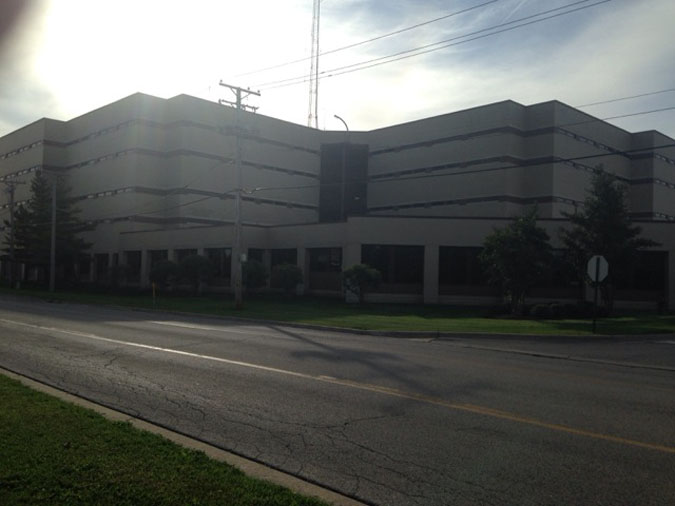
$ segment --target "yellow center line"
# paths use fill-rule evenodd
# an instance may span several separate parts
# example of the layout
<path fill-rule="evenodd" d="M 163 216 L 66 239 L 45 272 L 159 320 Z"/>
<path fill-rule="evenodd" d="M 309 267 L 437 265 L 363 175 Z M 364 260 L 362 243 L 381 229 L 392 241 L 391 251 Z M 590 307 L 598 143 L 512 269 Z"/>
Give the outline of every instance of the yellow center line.
<path fill-rule="evenodd" d="M 94 334 L 43 326 L 4 319 L 0 319 L 2 323 L 55 332 L 110 343 L 217 362 L 309 380 L 335 385 L 411 400 L 459 411 L 467 412 L 528 425 L 585 437 L 673 454 L 675 454 L 675 447 L 643 442 L 617 436 L 609 435 L 559 424 L 551 423 L 501 410 L 470 404 L 449 402 L 443 399 L 412 392 L 407 392 L 394 388 L 364 383 L 322 375 L 314 375 L 252 363 L 193 353 L 184 351 L 103 337 Z"/>

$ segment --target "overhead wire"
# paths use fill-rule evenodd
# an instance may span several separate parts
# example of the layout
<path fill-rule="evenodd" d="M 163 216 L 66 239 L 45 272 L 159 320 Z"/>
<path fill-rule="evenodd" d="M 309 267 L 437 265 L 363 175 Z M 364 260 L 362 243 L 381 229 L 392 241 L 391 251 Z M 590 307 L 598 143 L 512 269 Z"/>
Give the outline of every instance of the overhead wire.
<path fill-rule="evenodd" d="M 352 182 L 377 183 L 381 182 L 404 181 L 437 177 L 444 177 L 495 171 L 522 167 L 528 165 L 507 165 L 482 169 L 477 169 L 459 172 L 412 175 L 413 176 L 394 175 L 386 177 L 357 180 Z M 657 149 L 675 148 L 675 143 L 643 148 L 637 148 L 630 150 L 615 150 L 610 152 L 556 160 L 552 163 L 558 163 L 618 155 L 628 155 L 635 152 L 652 152 Z M 602 118 L 594 118 L 590 120 L 553 125 L 557 127 L 572 126 L 635 116 L 675 110 L 675 106 L 656 109 Z M 201 197 L 197 199 L 170 207 L 163 207 L 148 211 L 144 211 L 143 214 L 153 214 L 173 210 L 192 205 L 214 198 L 222 198 L 226 195 L 236 191 L 236 189 L 231 189 L 222 193 Z M 269 187 L 257 187 L 249 192 L 274 191 L 309 189 L 314 189 L 326 186 L 338 186 L 342 183 L 321 183 L 317 184 Z M 130 219 L 137 215 L 126 216 L 124 215 L 154 204 L 146 203 L 117 213 L 113 216 L 92 218 L 82 221 L 89 222 L 99 222 Z M 160 198 L 164 199 L 184 190 L 193 190 L 189 186 L 214 170 L 217 166 L 226 162 L 218 161 L 187 184 L 175 189 Z M 7 208 L 0 210 L 0 214 L 8 211 Z M 639 94 L 639 96 L 646 96 L 654 93 Z M 505 135 L 504 133 L 498 133 L 494 136 Z"/>
<path fill-rule="evenodd" d="M 577 108 L 583 108 L 598 105 L 611 103 L 650 96 L 671 92 L 675 92 L 675 88 L 666 89 L 629 96 L 588 103 L 574 106 Z"/>
<path fill-rule="evenodd" d="M 552 163 L 553 164 L 572 162 L 615 156 L 628 156 L 632 154 L 649 153 L 657 149 L 675 148 L 675 142 L 647 148 L 636 148 L 625 150 L 563 158 L 554 158 L 549 161 L 536 160 L 528 162 L 476 169 L 431 174 L 427 173 L 414 175 L 396 175 L 374 178 L 370 177 L 361 179 L 350 180 L 350 183 L 359 183 L 372 184 L 396 182 L 403 182 L 435 178 L 441 178 L 494 172 Z M 256 193 L 262 191 L 274 191 L 308 189 L 315 189 L 323 187 L 341 187 L 341 182 L 334 183 L 323 183 L 307 185 L 268 187 L 257 187 L 249 193 Z M 170 208 L 160 208 L 143 214 L 152 214 L 177 209 L 215 198 L 220 198 L 237 190 L 233 189 L 222 194 L 205 196 Z M 91 222 L 120 221 L 134 218 L 137 216 L 122 216 L 118 215 L 113 217 L 101 217 L 83 220 L 84 223 Z M 35 225 L 45 225 L 52 222 L 42 222 Z M 595 168 L 587 167 L 594 170 Z"/>
<path fill-rule="evenodd" d="M 491 0 L 486 2 L 439 17 L 409 26 L 364 40 L 344 46 L 324 51 L 319 53 L 319 57 L 336 53 L 357 47 L 403 33 L 443 20 L 481 8 L 500 1 L 501 0 Z M 234 75 L 235 78 L 256 74 L 280 68 L 298 63 L 309 61 L 312 57 L 310 56 L 254 70 Z"/>
<path fill-rule="evenodd" d="M 444 49 L 499 34 L 597 6 L 613 0 L 600 0 L 590 5 L 582 6 L 562 12 L 558 11 L 586 3 L 591 0 L 579 0 L 575 2 L 503 23 L 443 40 L 380 57 L 322 71 L 317 78 L 322 79 L 351 73 L 427 54 Z M 258 84 L 254 87 L 263 90 L 274 89 L 306 83 L 311 76 L 305 75 Z M 474 35 L 478 36 L 464 40 L 460 40 Z M 495 29 L 508 26 L 500 31 Z M 516 23 L 522 23 L 515 26 L 509 26 Z"/>

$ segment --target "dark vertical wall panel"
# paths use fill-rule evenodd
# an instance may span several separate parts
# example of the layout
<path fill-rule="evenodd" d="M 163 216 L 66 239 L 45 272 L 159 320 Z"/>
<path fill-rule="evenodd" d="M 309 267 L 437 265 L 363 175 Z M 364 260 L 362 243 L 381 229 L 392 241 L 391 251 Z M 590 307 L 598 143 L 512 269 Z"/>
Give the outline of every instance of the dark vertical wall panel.
<path fill-rule="evenodd" d="M 365 215 L 367 210 L 367 183 L 369 146 L 361 144 L 338 143 L 336 144 L 323 144 L 321 148 L 321 161 L 319 218 L 321 222 L 343 221 L 348 215 Z M 344 200 L 344 216 L 342 216 L 342 188 L 343 162 L 345 175 Z"/>

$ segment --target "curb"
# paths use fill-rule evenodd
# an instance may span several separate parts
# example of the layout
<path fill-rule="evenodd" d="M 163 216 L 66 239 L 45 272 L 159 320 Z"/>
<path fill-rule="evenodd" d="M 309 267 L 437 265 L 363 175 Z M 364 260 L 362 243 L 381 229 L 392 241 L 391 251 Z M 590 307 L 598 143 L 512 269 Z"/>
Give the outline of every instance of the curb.
<path fill-rule="evenodd" d="M 203 452 L 210 458 L 236 467 L 248 476 L 273 483 L 291 490 L 296 493 L 315 498 L 336 506 L 367 506 L 367 504 L 318 485 L 217 447 L 191 437 L 113 409 L 64 391 L 1 367 L 0 373 L 19 382 L 32 389 L 59 399 L 96 412 L 109 420 L 127 422 L 137 429 L 159 435 L 183 447 Z"/>
<path fill-rule="evenodd" d="M 48 299 L 30 295 L 20 295 L 20 297 L 28 297 L 49 304 L 67 304 L 94 307 L 99 307 L 130 311 L 196 317 L 250 324 L 277 326 L 341 333 L 379 337 L 418 339 L 432 339 L 451 340 L 460 338 L 547 341 L 567 341 L 592 340 L 597 342 L 602 341 L 639 341 L 659 340 L 669 336 L 675 337 L 675 333 L 645 334 L 592 334 L 570 335 L 510 333 L 460 332 L 443 331 L 371 330 L 328 326 L 273 320 L 258 319 L 203 313 L 123 306 L 112 304 L 96 304 Z"/>
<path fill-rule="evenodd" d="M 129 311 L 176 315 L 192 317 L 207 318 L 224 321 L 230 321 L 246 324 L 276 326 L 378 337 L 416 339 L 430 339 L 451 340 L 463 338 L 515 340 L 522 340 L 577 341 L 581 340 L 606 341 L 632 341 L 639 340 L 644 341 L 665 339 L 663 337 L 675 336 L 675 333 L 647 334 L 592 334 L 570 335 L 542 334 L 498 333 L 434 331 L 397 330 L 370 330 L 345 327 L 335 327 L 275 320 L 258 319 L 205 313 L 200 313 L 128 306 L 91 304 L 75 302 L 44 299 L 38 298 L 42 302 L 53 304 L 57 303 L 109 308 Z"/>

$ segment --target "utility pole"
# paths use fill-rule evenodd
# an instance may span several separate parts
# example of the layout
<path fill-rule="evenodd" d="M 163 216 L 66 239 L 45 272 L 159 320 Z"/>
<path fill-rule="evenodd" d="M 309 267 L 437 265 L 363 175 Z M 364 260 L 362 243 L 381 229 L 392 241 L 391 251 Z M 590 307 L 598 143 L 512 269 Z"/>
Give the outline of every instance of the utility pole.
<path fill-rule="evenodd" d="M 234 223 L 235 233 L 234 242 L 232 250 L 232 262 L 231 267 L 235 298 L 235 309 L 241 309 L 243 305 L 242 272 L 242 216 L 241 208 L 242 192 L 241 143 L 241 109 L 248 110 L 255 112 L 258 108 L 241 103 L 241 101 L 251 95 L 260 97 L 260 92 L 256 92 L 238 87 L 226 84 L 220 81 L 220 85 L 228 88 L 235 94 L 235 101 L 219 100 L 219 104 L 226 104 L 235 108 L 235 186 L 235 212 Z"/>
<path fill-rule="evenodd" d="M 9 279 L 9 284 L 10 288 L 14 288 L 15 258 L 15 236 L 14 213 L 14 204 L 15 190 L 16 186 L 25 183 L 12 180 L 3 181 L 6 186 L 6 191 L 10 197 L 10 256 Z"/>

